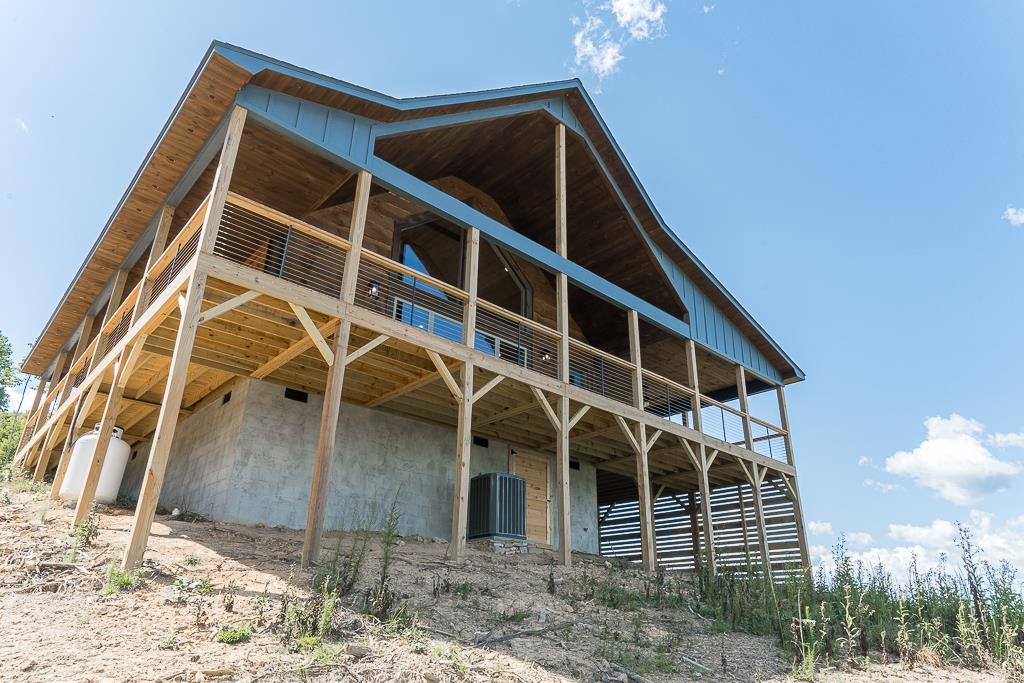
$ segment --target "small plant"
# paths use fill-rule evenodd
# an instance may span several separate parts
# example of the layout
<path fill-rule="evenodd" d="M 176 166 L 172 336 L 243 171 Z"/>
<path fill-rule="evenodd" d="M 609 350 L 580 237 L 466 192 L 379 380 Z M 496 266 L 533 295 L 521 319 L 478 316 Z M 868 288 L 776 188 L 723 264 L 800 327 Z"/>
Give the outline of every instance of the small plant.
<path fill-rule="evenodd" d="M 398 503 L 401 492 L 400 487 L 392 500 L 385 518 L 382 533 L 382 556 L 377 580 L 367 596 L 365 610 L 369 614 L 382 621 L 386 621 L 396 612 L 404 612 L 398 608 L 398 596 L 392 587 L 390 572 L 394 549 L 398 543 L 398 529 L 401 516 Z"/>
<path fill-rule="evenodd" d="M 76 526 L 70 535 L 78 542 L 80 547 L 87 547 L 91 545 L 98 535 L 99 531 L 98 520 L 96 513 L 92 511 L 85 520 Z"/>
<path fill-rule="evenodd" d="M 145 585 L 145 581 L 143 577 L 141 569 L 137 568 L 130 570 L 126 572 L 119 569 L 116 559 L 112 559 L 107 566 L 106 579 L 104 589 L 105 595 L 110 595 L 118 593 L 135 591 Z"/>
<path fill-rule="evenodd" d="M 172 629 L 157 644 L 158 649 L 163 650 L 178 650 L 180 647 L 180 635 L 177 629 Z"/>
<path fill-rule="evenodd" d="M 200 561 L 196 555 L 192 554 L 188 554 L 183 558 L 182 563 L 185 566 L 190 567 L 194 567 L 199 565 Z"/>
<path fill-rule="evenodd" d="M 464 581 L 452 586 L 451 591 L 455 593 L 460 599 L 465 600 L 472 594 L 474 587 L 472 583 L 468 581 Z"/>
<path fill-rule="evenodd" d="M 195 625 L 201 627 L 206 625 L 206 619 L 211 605 L 210 600 L 200 595 L 195 595 L 189 602 L 190 611 L 193 617 Z"/>
<path fill-rule="evenodd" d="M 255 598 L 254 605 L 254 609 L 256 613 L 256 622 L 257 626 L 261 627 L 265 624 L 267 616 L 272 606 L 272 602 L 269 596 L 268 588 L 270 584 L 265 584 L 263 591 Z"/>
<path fill-rule="evenodd" d="M 253 633 L 253 628 L 251 624 L 247 622 L 236 626 L 230 626 L 221 627 L 217 632 L 215 636 L 215 640 L 220 643 L 233 644 L 241 643 L 249 641 Z"/>
<path fill-rule="evenodd" d="M 231 580 L 227 585 L 225 590 L 222 595 L 222 604 L 226 612 L 233 612 L 235 599 L 238 592 L 242 588 L 242 583 L 236 580 Z"/>

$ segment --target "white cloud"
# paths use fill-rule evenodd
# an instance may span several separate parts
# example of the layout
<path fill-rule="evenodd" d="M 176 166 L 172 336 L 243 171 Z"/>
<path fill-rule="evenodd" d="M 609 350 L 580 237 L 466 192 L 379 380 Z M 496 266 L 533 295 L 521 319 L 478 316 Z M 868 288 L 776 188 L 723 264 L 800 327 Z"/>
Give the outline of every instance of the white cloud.
<path fill-rule="evenodd" d="M 24 393 L 24 399 L 22 399 L 22 389 L 25 385 L 21 383 L 14 387 L 11 387 L 8 391 L 8 404 L 9 410 L 13 411 L 17 410 L 20 403 L 22 412 L 27 411 L 31 409 L 35 394 L 36 389 L 30 386 Z"/>
<path fill-rule="evenodd" d="M 865 456 L 860 456 L 857 463 L 861 467 L 869 466 L 873 464 L 872 458 Z"/>
<path fill-rule="evenodd" d="M 639 40 L 643 40 L 662 35 L 664 31 L 664 18 L 667 8 L 665 4 L 651 0 L 611 0 L 611 10 L 619 26 L 627 30 L 632 38 Z"/>
<path fill-rule="evenodd" d="M 1002 218 L 1008 221 L 1012 226 L 1024 226 L 1024 208 L 1016 208 L 1012 206 L 1008 206 L 1004 213 L 1002 214 Z"/>
<path fill-rule="evenodd" d="M 1011 447 L 1024 448 L 1024 433 L 996 433 L 989 436 L 986 440 L 987 443 L 993 446 L 1002 448 Z"/>
<path fill-rule="evenodd" d="M 852 547 L 864 547 L 868 546 L 874 542 L 874 538 L 870 533 L 864 532 L 851 532 L 846 535 L 847 540 Z"/>
<path fill-rule="evenodd" d="M 890 524 L 888 528 L 888 536 L 894 540 L 934 549 L 947 550 L 952 547 L 956 534 L 956 530 L 953 524 L 944 520 L 936 520 L 928 527 L 905 524 Z"/>
<path fill-rule="evenodd" d="M 615 72 L 624 58 L 624 46 L 631 41 L 643 41 L 658 38 L 665 34 L 665 17 L 668 6 L 656 0 L 610 0 L 602 4 L 595 4 L 588 0 L 584 0 L 585 13 L 583 17 L 572 16 L 572 24 L 577 28 L 573 36 L 576 66 L 592 73 L 600 80 Z"/>
<path fill-rule="evenodd" d="M 26 121 L 20 118 L 15 118 L 14 120 L 19 129 L 26 135 L 31 135 L 30 129 Z"/>
<path fill-rule="evenodd" d="M 810 521 L 807 526 L 810 532 L 814 535 L 819 536 L 826 535 L 830 535 L 834 534 L 832 524 L 829 522 L 824 522 Z"/>
<path fill-rule="evenodd" d="M 935 490 L 940 497 L 959 505 L 973 504 L 988 494 L 1006 488 L 1021 469 L 1020 464 L 995 458 L 984 446 L 978 437 L 984 432 L 984 426 L 976 420 L 966 418 L 954 413 L 949 418 L 931 417 L 924 422 L 927 432 L 926 439 L 916 448 L 908 452 L 900 451 L 886 459 L 885 468 L 888 473 L 912 478 L 918 485 Z"/>
<path fill-rule="evenodd" d="M 902 485 L 883 482 L 871 479 L 866 479 L 862 482 L 864 486 L 874 489 L 884 494 L 895 492 L 903 489 Z"/>
<path fill-rule="evenodd" d="M 573 21 L 581 28 L 574 34 L 573 42 L 575 49 L 575 62 L 577 66 L 584 67 L 593 72 L 598 78 L 602 79 L 615 71 L 617 66 L 623 58 L 621 44 L 612 39 L 610 31 L 605 28 L 602 20 L 595 16 L 589 16 L 582 21 L 574 17 Z"/>
<path fill-rule="evenodd" d="M 702 13 L 704 14 L 708 14 L 710 13 L 715 9 L 716 5 L 714 4 L 704 4 L 702 7 Z"/>

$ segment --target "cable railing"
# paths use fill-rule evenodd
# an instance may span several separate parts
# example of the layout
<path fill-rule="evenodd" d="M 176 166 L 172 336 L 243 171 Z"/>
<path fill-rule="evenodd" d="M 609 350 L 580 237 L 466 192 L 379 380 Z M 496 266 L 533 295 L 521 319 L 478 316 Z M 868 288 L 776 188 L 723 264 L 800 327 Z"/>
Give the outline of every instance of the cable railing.
<path fill-rule="evenodd" d="M 692 426 L 689 415 L 692 408 L 693 390 L 689 388 L 648 371 L 643 370 L 643 385 L 644 411 L 670 421 L 686 426 Z"/>
<path fill-rule="evenodd" d="M 569 383 L 585 390 L 630 406 L 634 406 L 633 380 L 634 366 L 630 363 L 610 354 L 570 338 L 569 343 Z"/>

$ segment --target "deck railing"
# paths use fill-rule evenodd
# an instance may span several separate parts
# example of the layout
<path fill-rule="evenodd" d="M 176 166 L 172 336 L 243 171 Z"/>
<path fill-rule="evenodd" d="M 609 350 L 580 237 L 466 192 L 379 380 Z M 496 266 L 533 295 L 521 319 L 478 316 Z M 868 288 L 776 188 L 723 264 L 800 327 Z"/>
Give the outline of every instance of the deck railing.
<path fill-rule="evenodd" d="M 229 192 L 213 249 L 214 255 L 326 295 L 340 297 L 349 241 L 239 195 Z M 364 248 L 361 254 L 354 301 L 355 305 L 457 343 L 463 342 L 464 315 L 468 292 Z M 151 266 L 145 278 L 129 294 L 65 376 L 49 394 L 29 423 L 35 429 L 83 382 L 91 368 L 123 339 L 134 319 L 137 300 L 142 296 L 145 310 L 196 255 L 210 197 L 206 198 Z M 477 350 L 549 378 L 558 378 L 560 337 L 558 331 L 479 298 L 472 346 Z M 636 365 L 571 337 L 569 341 L 569 384 L 627 406 L 636 406 L 633 381 Z M 697 403 L 693 389 L 644 369 L 641 373 L 645 413 L 693 428 L 693 408 Z M 744 448 L 743 412 L 703 395 L 699 401 L 704 434 Z M 785 430 L 748 415 L 754 452 L 782 461 L 787 460 Z"/>

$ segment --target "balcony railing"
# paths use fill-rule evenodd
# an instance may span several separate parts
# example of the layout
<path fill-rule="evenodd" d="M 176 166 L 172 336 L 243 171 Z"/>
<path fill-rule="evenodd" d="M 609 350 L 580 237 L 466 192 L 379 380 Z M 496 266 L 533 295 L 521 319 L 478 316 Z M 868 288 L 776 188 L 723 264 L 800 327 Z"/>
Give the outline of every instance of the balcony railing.
<path fill-rule="evenodd" d="M 352 249 L 349 241 L 234 193 L 229 192 L 213 249 L 214 255 L 331 297 L 340 297 L 347 253 Z M 366 249 L 361 252 L 354 305 L 457 343 L 463 343 L 463 321 L 468 292 Z M 145 278 L 129 294 L 66 375 L 50 393 L 29 424 L 34 428 L 81 385 L 91 368 L 121 341 L 136 318 L 136 304 L 141 296 L 147 308 L 196 255 L 209 200 L 208 196 L 150 267 Z M 472 346 L 478 351 L 549 378 L 558 378 L 560 338 L 558 331 L 478 298 Z M 634 364 L 575 339 L 569 338 L 569 384 L 627 406 L 635 407 Z M 643 411 L 663 419 L 694 428 L 693 409 L 697 403 L 693 389 L 644 369 L 642 373 Z M 704 434 L 745 448 L 742 412 L 703 395 L 699 400 Z M 777 460 L 787 460 L 785 430 L 748 415 L 754 451 Z"/>

